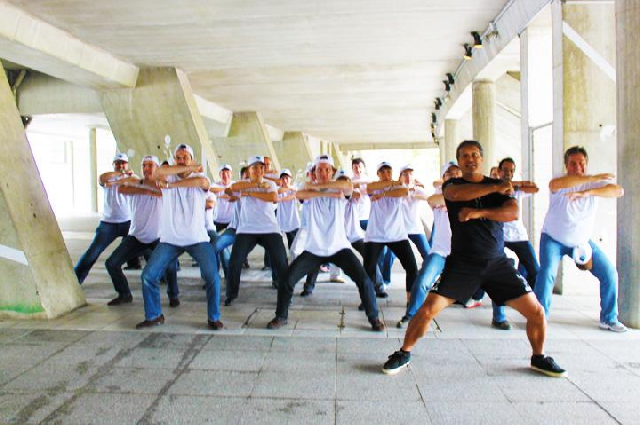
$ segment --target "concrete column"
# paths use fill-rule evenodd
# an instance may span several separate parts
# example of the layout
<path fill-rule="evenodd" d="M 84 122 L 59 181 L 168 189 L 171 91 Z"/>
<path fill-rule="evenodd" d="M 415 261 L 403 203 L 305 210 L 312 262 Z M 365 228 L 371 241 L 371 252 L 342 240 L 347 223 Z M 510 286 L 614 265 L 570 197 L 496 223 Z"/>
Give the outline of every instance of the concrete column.
<path fill-rule="evenodd" d="M 183 71 L 173 68 L 154 68 L 140 71 L 136 88 L 115 89 L 104 91 L 101 99 L 103 108 L 112 130 L 120 151 L 126 152 L 130 149 L 136 150 L 132 166 L 145 155 L 155 155 L 162 159 L 168 158 L 177 144 L 186 143 L 193 147 L 196 161 L 201 162 L 206 157 L 210 169 L 215 170 L 217 166 L 217 156 L 209 139 L 205 125 L 199 111 L 188 79 Z M 165 144 L 165 135 L 171 136 L 171 143 L 168 148 Z"/>
<path fill-rule="evenodd" d="M 261 115 L 259 112 L 234 112 L 228 137 L 214 137 L 213 141 L 219 156 L 221 162 L 228 163 L 235 167 L 252 155 L 269 156 L 272 160 L 274 169 L 281 169 L 279 158 L 272 142 Z"/>
<path fill-rule="evenodd" d="M 90 189 L 91 211 L 96 212 L 98 211 L 98 194 L 97 189 L 98 185 L 97 162 L 97 132 L 95 126 L 89 130 L 89 154 L 90 176 Z"/>
<path fill-rule="evenodd" d="M 3 218 L 0 223 L 0 317 L 53 318 L 86 304 L 84 294 L 73 271 L 71 261 L 39 175 L 12 93 L 8 85 L 5 71 L 0 65 L 0 150 L 5 153 L 0 158 L 0 171 L 3 177 L 0 187 L 0 211 Z"/>
<path fill-rule="evenodd" d="M 337 169 L 342 169 L 346 170 L 350 169 L 350 162 L 347 169 L 347 162 L 345 157 L 341 151 L 338 144 L 335 142 L 330 142 L 331 146 L 331 154 L 335 165 Z"/>
<path fill-rule="evenodd" d="M 441 145 L 441 166 L 450 161 L 456 161 L 456 149 L 458 145 L 462 140 L 459 140 L 458 129 L 458 120 L 454 119 L 445 119 L 445 126 L 444 149 Z"/>
<path fill-rule="evenodd" d="M 281 142 L 272 142 L 281 167 L 283 168 L 287 168 L 293 171 L 301 170 L 304 172 L 307 162 L 312 161 L 313 158 L 307 135 L 301 132 L 285 132 Z"/>
<path fill-rule="evenodd" d="M 619 225 L 617 233 L 618 239 L 617 246 L 618 256 L 617 263 L 619 274 L 619 299 L 620 319 L 628 326 L 640 329 L 640 269 L 637 262 L 637 254 L 640 250 L 637 224 L 640 217 L 640 193 L 636 190 L 640 179 L 640 169 L 637 164 L 637 159 L 640 155 L 640 145 L 637 138 L 640 133 L 640 121 L 637 117 L 640 112 L 640 55 L 637 44 L 637 31 L 640 26 L 640 0 L 618 0 L 616 4 L 617 40 L 616 44 L 617 82 L 617 137 L 618 181 L 626 190 L 625 196 L 618 201 L 617 220 Z"/>
<path fill-rule="evenodd" d="M 496 90 L 494 81 L 486 79 L 481 79 L 473 81 L 472 88 L 472 114 L 473 138 L 482 144 L 484 152 L 484 164 L 485 168 L 484 172 L 488 175 L 491 167 L 495 165 L 497 160 L 495 150 L 495 129 L 496 107 Z"/>

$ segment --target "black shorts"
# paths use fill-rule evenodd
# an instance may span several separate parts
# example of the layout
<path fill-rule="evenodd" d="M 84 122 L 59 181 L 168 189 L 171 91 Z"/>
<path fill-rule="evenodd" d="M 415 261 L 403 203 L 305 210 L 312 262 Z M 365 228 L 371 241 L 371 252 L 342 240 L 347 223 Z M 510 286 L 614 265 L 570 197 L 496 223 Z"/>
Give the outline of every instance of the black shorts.
<path fill-rule="evenodd" d="M 496 304 L 502 306 L 505 302 L 519 297 L 532 291 L 526 280 L 516 271 L 511 260 L 505 256 L 487 260 L 480 260 L 449 256 L 446 261 L 441 277 L 434 286 L 433 291 L 444 297 L 464 303 L 481 287 Z"/>

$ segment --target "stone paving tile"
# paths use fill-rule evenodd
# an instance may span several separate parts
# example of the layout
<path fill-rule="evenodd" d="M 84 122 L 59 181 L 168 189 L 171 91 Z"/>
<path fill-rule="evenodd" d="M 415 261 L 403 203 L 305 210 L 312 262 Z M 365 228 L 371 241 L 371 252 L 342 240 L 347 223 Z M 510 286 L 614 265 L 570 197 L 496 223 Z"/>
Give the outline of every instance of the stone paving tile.
<path fill-rule="evenodd" d="M 489 378 L 489 380 L 500 388 L 508 400 L 514 402 L 585 402 L 590 401 L 589 397 L 584 392 L 568 379 L 562 378 L 553 378 L 542 375 L 528 377 L 505 377 Z"/>
<path fill-rule="evenodd" d="M 107 371 L 102 373 L 100 377 L 90 384 L 84 391 L 91 392 L 121 393 L 140 394 L 158 394 L 169 381 L 175 378 L 176 374 L 173 370 L 155 369 L 112 368 Z"/>
<path fill-rule="evenodd" d="M 185 349 L 194 346 L 204 346 L 208 341 L 209 337 L 203 335 L 187 334 L 161 333 L 154 333 L 148 335 L 139 345 L 140 348 Z"/>
<path fill-rule="evenodd" d="M 240 419 L 247 406 L 247 398 L 231 398 L 215 396 L 198 396 L 190 395 L 186 396 L 176 395 L 163 395 L 159 402 L 154 408 L 148 419 L 148 423 L 156 425 L 217 424 L 224 425 L 240 423 Z"/>
<path fill-rule="evenodd" d="M 373 401 L 337 401 L 336 425 L 365 424 L 408 424 L 410 423 L 427 425 L 432 423 L 427 413 L 424 403 L 421 401 L 408 402 L 398 401 Z"/>
<path fill-rule="evenodd" d="M 184 349 L 178 349 L 146 348 L 136 347 L 130 351 L 127 355 L 118 361 L 115 366 L 126 368 L 151 368 L 174 369 L 181 363 L 184 353 Z"/>
<path fill-rule="evenodd" d="M 500 387 L 493 380 L 482 377 L 472 377 L 460 380 L 426 379 L 417 376 L 416 379 L 420 391 L 425 399 L 431 402 L 454 402 L 462 400 L 466 402 L 506 402 L 508 401 Z"/>
<path fill-rule="evenodd" d="M 487 378 L 487 371 L 474 359 L 457 360 L 457 359 L 448 360 L 444 357 L 413 355 L 410 367 L 417 380 L 426 381 L 435 379 L 458 380 L 465 380 L 473 378 Z"/>
<path fill-rule="evenodd" d="M 0 345 L 10 344 L 11 342 L 24 336 L 31 331 L 23 329 L 0 328 Z"/>
<path fill-rule="evenodd" d="M 23 392 L 27 393 L 38 392 L 67 392 L 76 390 L 84 386 L 89 382 L 89 378 L 97 373 L 97 368 L 81 363 L 74 365 L 55 365 L 42 363 L 38 366 L 34 367 L 12 380 L 1 389 L 7 392 Z"/>
<path fill-rule="evenodd" d="M 169 394 L 188 395 L 205 395 L 228 396 L 238 397 L 239 396 L 249 396 L 257 381 L 258 373 L 254 372 L 221 370 L 187 370 L 174 382 L 168 390 Z"/>
<path fill-rule="evenodd" d="M 610 416 L 622 424 L 628 424 L 630 425 L 638 423 L 638 403 L 620 402 L 601 402 L 599 404 L 601 408 L 607 411 Z"/>
<path fill-rule="evenodd" d="M 261 398 L 250 398 L 246 404 L 246 408 L 243 412 L 240 423 L 245 424 L 271 424 L 275 425 L 288 424 L 292 425 L 295 424 L 305 425 L 310 424 L 327 425 L 335 423 L 335 402 L 332 400 L 304 400 L 294 399 L 288 400 Z"/>
<path fill-rule="evenodd" d="M 76 345 L 86 345 L 102 347 L 109 347 L 116 346 L 124 348 L 131 348 L 138 345 L 149 336 L 147 333 L 136 331 L 106 331 L 102 331 L 92 332 L 83 338 L 75 342 Z"/>
<path fill-rule="evenodd" d="M 79 365 L 84 363 L 88 366 L 98 366 L 110 361 L 124 349 L 117 346 L 113 347 L 94 346 L 90 346 L 74 344 L 66 347 L 60 351 L 47 358 L 46 364 L 53 365 Z"/>
<path fill-rule="evenodd" d="M 569 379 L 592 399 L 599 402 L 630 402 L 637 403 L 640 399 L 640 377 L 632 372 L 623 368 L 606 370 L 606 374 L 599 370 L 595 364 L 595 368 L 582 374 L 570 375 Z"/>
<path fill-rule="evenodd" d="M 271 337 L 253 337 L 249 338 L 243 337 L 222 335 L 216 334 L 208 340 L 202 350 L 203 351 L 212 350 L 221 351 L 269 351 L 271 347 L 273 338 Z"/>
<path fill-rule="evenodd" d="M 43 393 L 35 392 L 30 394 L 4 394 L 0 393 L 0 423 L 7 424 L 39 424 L 48 416 L 62 405 L 73 397 L 74 393 Z"/>
<path fill-rule="evenodd" d="M 74 343 L 90 333 L 86 331 L 68 330 L 34 330 L 21 338 L 17 339 L 13 341 L 14 344 L 35 345 L 40 345 L 53 343 L 64 344 L 64 345 Z"/>
<path fill-rule="evenodd" d="M 458 425 L 462 424 L 467 425 L 494 425 L 515 424 L 522 425 L 535 423 L 524 417 L 517 411 L 511 403 L 491 401 L 485 402 L 468 402 L 462 398 L 458 401 L 438 402 L 426 401 L 426 409 L 430 419 L 433 424 L 444 425 Z"/>
<path fill-rule="evenodd" d="M 150 407 L 157 395 L 121 394 L 116 394 L 102 393 L 98 394 L 90 393 L 85 393 L 80 395 L 68 406 L 55 412 L 53 416 L 48 419 L 45 423 L 79 424 L 77 425 L 96 424 L 112 425 L 117 424 L 136 424 L 144 415 L 146 410 Z"/>
<path fill-rule="evenodd" d="M 189 369 L 225 370 L 248 371 L 259 371 L 263 366 L 267 352 L 265 351 L 251 351 L 247 350 L 239 351 L 234 351 L 224 350 L 218 351 L 210 350 L 204 351 L 198 353 L 189 365 Z"/>
<path fill-rule="evenodd" d="M 378 339 L 356 338 L 352 339 L 346 338 L 339 338 L 337 341 L 337 353 L 342 354 L 377 353 L 379 353 L 382 357 L 386 358 L 386 356 L 399 349 L 401 345 L 401 340 L 397 339 Z"/>
<path fill-rule="evenodd" d="M 290 352 L 272 351 L 266 355 L 262 369 L 268 371 L 280 371 L 284 374 L 290 372 L 304 371 L 306 370 L 311 371 L 312 370 L 316 371 L 320 374 L 324 374 L 325 372 L 334 373 L 336 368 L 336 354 L 331 352 L 312 352 L 294 351 Z"/>
<path fill-rule="evenodd" d="M 315 399 L 334 400 L 336 393 L 336 371 L 331 372 L 325 371 L 320 375 L 316 370 L 296 370 L 295 373 L 284 373 L 281 371 L 260 371 L 256 385 L 252 393 L 252 397 L 282 398 L 303 399 Z"/>
<path fill-rule="evenodd" d="M 271 351 L 296 352 L 300 351 L 304 352 L 327 353 L 336 353 L 336 338 L 287 338 L 277 337 L 273 339 Z"/>
<path fill-rule="evenodd" d="M 540 424 L 565 424 L 570 425 L 574 424 L 597 425 L 617 424 L 618 422 L 599 406 L 595 403 L 591 402 L 537 402 L 535 403 L 514 403 L 513 406 L 519 413 L 533 423 Z M 636 411 L 635 419 L 633 423 L 637 423 L 637 413 Z"/>

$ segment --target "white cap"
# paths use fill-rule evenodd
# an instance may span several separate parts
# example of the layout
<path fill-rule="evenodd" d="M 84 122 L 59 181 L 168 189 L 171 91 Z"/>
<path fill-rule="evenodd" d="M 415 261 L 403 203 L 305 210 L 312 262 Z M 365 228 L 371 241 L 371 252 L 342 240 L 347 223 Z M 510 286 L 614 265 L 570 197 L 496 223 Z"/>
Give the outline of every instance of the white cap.
<path fill-rule="evenodd" d="M 312 162 L 308 162 L 306 165 L 305 169 L 305 173 L 310 173 L 313 168 L 314 164 Z"/>
<path fill-rule="evenodd" d="M 281 178 L 284 175 L 289 175 L 287 176 L 292 177 L 292 174 L 290 170 L 286 168 L 282 170 L 281 169 L 280 176 Z"/>
<path fill-rule="evenodd" d="M 592 256 L 592 249 L 589 243 L 587 242 L 573 248 L 572 256 L 577 265 L 582 265 L 588 263 Z"/>
<path fill-rule="evenodd" d="M 342 169 L 337 172 L 335 177 L 337 181 L 338 178 L 345 177 L 349 179 L 350 180 L 351 178 L 347 172 L 344 170 Z"/>
<path fill-rule="evenodd" d="M 254 164 L 259 163 L 265 164 L 263 156 L 252 156 L 248 158 L 247 163 L 248 168 Z"/>
<path fill-rule="evenodd" d="M 119 162 L 117 161 L 125 162 L 129 162 L 127 154 L 123 153 L 117 153 L 114 157 L 112 162 Z"/>
<path fill-rule="evenodd" d="M 155 156 L 149 155 L 144 157 L 143 157 L 141 162 L 144 164 L 144 162 L 149 162 L 147 161 L 154 162 L 157 166 L 161 166 L 160 165 L 159 159 Z"/>
<path fill-rule="evenodd" d="M 386 167 L 392 168 L 392 165 L 388 162 L 384 161 L 380 163 L 379 163 L 376 168 L 377 171 L 380 171 L 381 168 Z"/>
<path fill-rule="evenodd" d="M 400 174 L 401 174 L 405 171 L 409 170 L 414 171 L 414 169 L 412 165 L 410 164 L 406 164 L 400 168 Z"/>
<path fill-rule="evenodd" d="M 329 155 L 321 155 L 317 157 L 316 157 L 314 161 L 314 165 L 316 166 L 320 164 L 325 163 L 330 165 L 334 168 L 334 163 L 333 158 Z"/>
<path fill-rule="evenodd" d="M 222 164 L 219 168 L 218 172 L 220 172 L 224 170 L 233 171 L 232 166 L 229 164 Z"/>
<path fill-rule="evenodd" d="M 192 159 L 195 159 L 194 154 L 193 148 L 190 146 L 186 144 L 180 144 L 178 145 L 177 145 L 174 151 L 174 157 L 178 150 L 186 150 L 190 155 Z"/>
<path fill-rule="evenodd" d="M 447 171 L 452 165 L 457 165 L 455 161 L 449 161 L 442 166 L 441 175 L 444 175 Z"/>

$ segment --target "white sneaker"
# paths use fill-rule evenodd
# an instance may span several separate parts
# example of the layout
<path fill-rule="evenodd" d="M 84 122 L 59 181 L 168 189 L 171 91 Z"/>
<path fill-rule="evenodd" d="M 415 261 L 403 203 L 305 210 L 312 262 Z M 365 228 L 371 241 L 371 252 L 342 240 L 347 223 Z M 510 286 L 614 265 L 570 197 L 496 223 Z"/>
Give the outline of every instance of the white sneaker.
<path fill-rule="evenodd" d="M 470 309 L 483 306 L 481 300 L 476 300 L 472 298 L 466 301 L 464 305 L 465 308 Z"/>
<path fill-rule="evenodd" d="M 599 327 L 599 328 L 603 330 L 607 330 L 620 333 L 627 331 L 627 329 L 625 325 L 618 321 L 614 321 L 616 322 L 609 322 L 611 323 L 604 322 L 600 322 Z"/>

